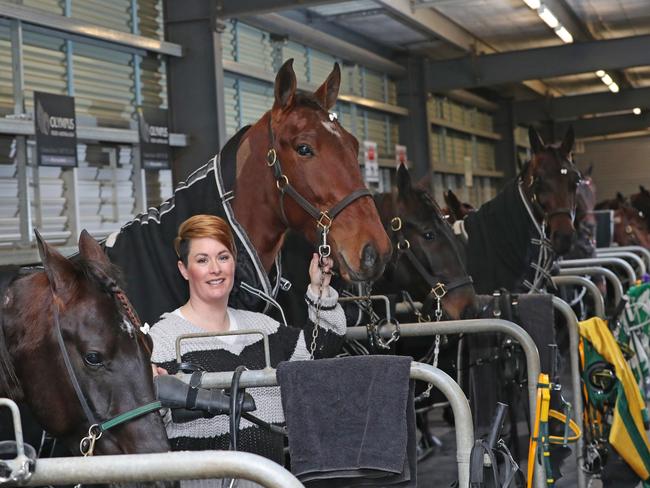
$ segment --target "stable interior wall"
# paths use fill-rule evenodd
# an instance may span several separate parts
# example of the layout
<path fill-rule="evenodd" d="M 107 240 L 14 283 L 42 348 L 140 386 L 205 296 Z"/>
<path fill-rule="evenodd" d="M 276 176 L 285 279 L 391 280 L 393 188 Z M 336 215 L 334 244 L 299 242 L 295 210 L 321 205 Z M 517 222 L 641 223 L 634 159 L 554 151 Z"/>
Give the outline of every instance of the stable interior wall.
<path fill-rule="evenodd" d="M 650 189 L 650 136 L 622 139 L 585 142 L 584 147 L 584 153 L 575 155 L 575 160 L 580 169 L 584 169 L 593 163 L 593 169 L 592 176 L 597 189 L 597 201 L 613 198 L 619 190 L 626 196 L 639 191 L 639 184 Z"/>

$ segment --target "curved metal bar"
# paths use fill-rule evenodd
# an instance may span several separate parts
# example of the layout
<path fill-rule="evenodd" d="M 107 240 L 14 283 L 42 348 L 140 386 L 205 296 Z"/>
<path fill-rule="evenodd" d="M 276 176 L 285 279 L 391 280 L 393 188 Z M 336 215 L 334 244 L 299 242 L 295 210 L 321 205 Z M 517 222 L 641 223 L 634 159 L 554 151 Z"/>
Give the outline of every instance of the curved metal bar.
<path fill-rule="evenodd" d="M 559 273 L 560 276 L 570 276 L 583 275 L 594 276 L 603 275 L 610 283 L 614 291 L 614 301 L 615 305 L 618 304 L 623 297 L 624 291 L 620 278 L 614 272 L 607 268 L 601 267 L 577 267 L 573 268 L 569 268 L 561 269 Z"/>
<path fill-rule="evenodd" d="M 596 251 L 597 254 L 604 253 L 611 251 L 615 251 L 616 252 L 620 251 L 633 252 L 642 256 L 646 264 L 646 268 L 650 270 L 650 250 L 649 250 L 642 246 L 616 246 L 614 247 L 597 248 Z"/>
<path fill-rule="evenodd" d="M 623 269 L 627 275 L 630 286 L 634 284 L 636 280 L 636 275 L 634 270 L 630 264 L 624 260 L 619 258 L 614 258 L 605 257 L 601 258 L 591 258 L 585 259 L 565 260 L 557 261 L 557 264 L 562 268 L 590 266 L 615 266 Z"/>
<path fill-rule="evenodd" d="M 551 278 L 555 286 L 565 286 L 572 285 L 585 287 L 593 296 L 595 307 L 595 315 L 606 320 L 604 300 L 600 291 L 594 283 L 588 279 L 581 276 L 569 275 L 571 276 L 556 276 Z"/>
<path fill-rule="evenodd" d="M 28 483 L 22 486 L 36 486 L 105 483 L 140 482 L 167 480 L 233 478 L 250 480 L 269 488 L 304 488 L 303 484 L 287 470 L 278 464 L 259 455 L 238 451 L 187 451 L 181 452 L 156 453 L 127 455 L 108 455 L 98 456 L 39 459 L 34 472 Z"/>
<path fill-rule="evenodd" d="M 412 362 L 410 376 L 411 378 L 421 380 L 432 384 L 442 392 L 449 401 L 454 415 L 457 447 L 457 458 L 459 482 L 459 486 L 463 488 L 469 488 L 469 460 L 474 441 L 473 422 L 470 408 L 464 393 L 451 377 L 443 371 L 426 364 L 416 362 Z M 240 380 L 240 386 L 244 388 L 268 386 L 277 386 L 276 370 L 259 370 L 243 371 Z M 200 386 L 206 388 L 223 388 L 231 386 L 233 372 L 219 372 L 217 373 L 206 373 L 202 376 Z M 189 382 L 191 375 L 185 374 L 176 375 L 185 382 Z M 363 327 L 353 327 L 357 329 L 366 329 Z"/>
<path fill-rule="evenodd" d="M 576 423 L 582 427 L 583 410 L 580 369 L 579 364 L 579 342 L 578 321 L 576 316 L 569 304 L 557 297 L 553 297 L 553 302 L 554 308 L 564 316 L 569 336 L 569 348 L 570 358 L 571 380 L 573 403 L 573 410 Z M 584 436 L 581 435 L 577 440 L 576 449 L 577 483 L 577 488 L 586 488 L 587 484 L 585 473 L 582 468 L 583 464 L 584 442 Z"/>
<path fill-rule="evenodd" d="M 537 347 L 529 334 L 521 327 L 511 322 L 493 318 L 421 323 L 400 324 L 400 336 L 405 337 L 413 337 L 432 336 L 438 334 L 496 332 L 503 333 L 518 341 L 524 351 L 527 367 L 529 405 L 531 422 L 535 417 L 536 410 L 536 387 L 539 377 L 540 369 L 540 361 Z M 346 337 L 350 339 L 362 340 L 367 339 L 367 331 L 365 327 L 347 327 Z M 542 466 L 537 462 L 535 468 L 535 488 L 543 488 L 545 484 L 545 476 Z M 390 338 L 395 326 L 387 325 L 380 328 L 379 333 L 382 337 Z"/>
<path fill-rule="evenodd" d="M 637 277 L 640 278 L 647 273 L 647 268 L 643 259 L 643 258 L 636 254 L 636 253 L 624 251 L 609 251 L 602 253 L 597 253 L 597 257 L 616 257 L 630 261 L 632 261 L 636 267 L 635 272 L 636 270 Z"/>

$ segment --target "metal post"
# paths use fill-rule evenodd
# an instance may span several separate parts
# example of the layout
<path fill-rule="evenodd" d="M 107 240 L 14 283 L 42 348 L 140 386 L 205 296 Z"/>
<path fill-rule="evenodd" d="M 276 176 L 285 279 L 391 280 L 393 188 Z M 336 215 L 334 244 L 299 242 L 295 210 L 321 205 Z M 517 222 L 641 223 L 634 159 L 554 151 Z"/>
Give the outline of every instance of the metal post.
<path fill-rule="evenodd" d="M 647 268 L 644 261 L 642 257 L 633 252 L 623 251 L 615 251 L 611 250 L 604 253 L 597 253 L 597 257 L 612 257 L 624 259 L 631 261 L 636 265 L 637 277 L 642 279 L 642 276 L 646 274 Z"/>
<path fill-rule="evenodd" d="M 83 484 L 97 484 L 144 482 L 163 480 L 170 481 L 189 479 L 203 479 L 230 478 L 250 480 L 269 488 L 304 488 L 302 483 L 288 471 L 278 464 L 259 455 L 238 451 L 186 451 L 181 452 L 117 455 L 39 459 L 35 471 L 27 483 L 20 486 L 37 486 Z"/>
<path fill-rule="evenodd" d="M 596 251 L 597 255 L 604 254 L 610 252 L 617 252 L 621 251 L 632 252 L 636 253 L 642 256 L 645 261 L 647 269 L 650 269 L 650 251 L 642 246 L 615 246 L 617 247 L 597 248 Z"/>
<path fill-rule="evenodd" d="M 569 335 L 569 347 L 570 359 L 571 379 L 573 403 L 573 410 L 576 422 L 583 430 L 583 410 L 581 381 L 579 361 L 579 343 L 578 320 L 570 306 L 564 301 L 557 297 L 553 297 L 553 302 L 554 308 L 564 316 Z M 582 435 L 577 439 L 576 448 L 577 482 L 579 488 L 586 488 L 587 484 L 585 473 L 583 470 L 584 436 Z"/>
<path fill-rule="evenodd" d="M 606 318 L 604 300 L 600 291 L 593 282 L 586 278 L 579 276 L 572 276 L 558 276 L 552 277 L 552 281 L 555 286 L 568 286 L 572 285 L 585 287 L 592 295 L 595 303 L 595 315 L 604 319 Z"/>
<path fill-rule="evenodd" d="M 557 262 L 561 268 L 579 267 L 586 266 L 613 266 L 622 268 L 627 276 L 630 286 L 634 284 L 636 280 L 636 276 L 634 270 L 630 264 L 624 260 L 619 258 L 611 258 L 589 258 L 585 259 L 563 260 Z"/>
<path fill-rule="evenodd" d="M 459 482 L 459 488 L 469 488 L 469 461 L 474 439 L 473 424 L 470 407 L 464 394 L 451 377 L 444 372 L 427 364 L 412 362 L 411 367 L 410 377 L 430 383 L 440 390 L 449 401 L 454 415 L 457 449 L 457 458 Z M 240 379 L 241 388 L 277 386 L 276 370 L 272 369 L 244 371 Z M 233 372 L 219 372 L 217 373 L 204 373 L 201 379 L 200 386 L 206 388 L 228 388 L 231 384 Z M 189 383 L 191 375 L 187 374 L 178 374 L 177 376 L 185 382 Z M 355 329 L 366 329 L 361 327 L 355 327 Z M 539 360 L 537 364 L 539 373 Z"/>
<path fill-rule="evenodd" d="M 134 213 L 137 214 L 147 212 L 147 199 L 146 176 L 146 172 L 142 166 L 140 148 L 140 144 L 133 144 L 132 149 L 133 181 L 135 202 L 134 203 Z"/>
<path fill-rule="evenodd" d="M 528 390 L 531 423 L 535 417 L 536 409 L 536 388 L 540 371 L 540 362 L 537 347 L 530 335 L 521 327 L 511 322 L 499 319 L 487 318 L 481 319 L 406 324 L 400 324 L 400 336 L 405 337 L 413 337 L 432 336 L 438 334 L 463 333 L 498 332 L 506 334 L 519 342 L 525 354 L 527 366 Z M 346 334 L 347 339 L 367 340 L 367 331 L 365 327 L 348 327 Z M 545 488 L 545 476 L 541 464 L 536 461 L 535 472 L 535 488 Z M 388 325 L 380 328 L 379 333 L 383 338 L 390 338 L 395 327 Z"/>
<path fill-rule="evenodd" d="M 577 267 L 575 268 L 566 268 L 559 271 L 559 276 L 570 276 L 583 275 L 592 276 L 603 275 L 610 283 L 614 291 L 614 301 L 615 305 L 619 303 L 623 296 L 624 292 L 622 284 L 618 276 L 612 270 L 602 267 Z"/>
<path fill-rule="evenodd" d="M 18 205 L 19 211 L 20 247 L 30 247 L 33 233 L 29 181 L 27 170 L 27 138 L 23 136 L 16 136 L 15 140 L 16 144 L 15 158 L 17 171 L 18 189 L 19 200 Z M 23 42 L 22 29 L 22 24 L 20 20 L 11 20 L 12 87 L 14 103 L 14 115 L 20 118 L 24 116 L 25 109 L 24 102 Z"/>
<path fill-rule="evenodd" d="M 79 203 L 78 186 L 78 168 L 72 168 L 62 169 L 62 174 L 65 186 L 65 194 L 67 205 L 66 205 L 68 221 L 68 227 L 70 234 L 68 241 L 68 245 L 73 246 L 77 244 L 77 240 L 81 231 Z"/>

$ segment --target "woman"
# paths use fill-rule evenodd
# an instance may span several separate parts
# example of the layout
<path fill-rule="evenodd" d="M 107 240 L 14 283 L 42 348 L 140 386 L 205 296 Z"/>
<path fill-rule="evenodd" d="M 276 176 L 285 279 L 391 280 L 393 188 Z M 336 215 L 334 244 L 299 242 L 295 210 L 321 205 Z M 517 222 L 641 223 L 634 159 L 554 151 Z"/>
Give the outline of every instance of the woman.
<path fill-rule="evenodd" d="M 318 257 L 315 253 L 309 266 L 310 282 L 305 297 L 311 322 L 304 330 L 282 326 L 275 320 L 263 314 L 230 308 L 227 303 L 234 283 L 236 260 L 236 249 L 231 229 L 223 219 L 210 215 L 195 215 L 181 224 L 174 244 L 178 259 L 179 272 L 189 283 L 189 300 L 181 307 L 163 316 L 150 330 L 154 345 L 152 360 L 163 372 L 176 373 L 178 369 L 175 351 L 175 341 L 178 336 L 191 333 L 241 331 L 249 329 L 262 330 L 268 334 L 272 367 L 282 361 L 311 359 L 310 349 L 314 348 L 314 357 L 328 357 L 337 353 L 346 330 L 344 313 L 337 301 L 338 293 L 329 286 L 332 261 L 325 258 L 322 274 L 318 264 Z M 182 361 L 194 364 L 209 372 L 232 371 L 240 364 L 250 369 L 265 368 L 263 343 L 260 335 L 238 335 L 184 340 L 181 344 Z M 229 425 L 227 416 L 218 416 L 211 419 L 200 419 L 184 423 L 168 423 L 167 432 L 173 450 L 229 449 Z M 260 454 L 283 464 L 283 438 L 242 419 L 238 437 L 239 449 Z M 284 420 L 278 387 L 250 389 L 257 407 L 254 415 L 268 422 L 281 424 Z M 319 301 L 319 287 L 321 291 L 319 321 L 317 317 L 316 305 Z M 319 324 L 314 335 L 315 321 Z M 316 337 L 312 347 L 312 335 Z"/>

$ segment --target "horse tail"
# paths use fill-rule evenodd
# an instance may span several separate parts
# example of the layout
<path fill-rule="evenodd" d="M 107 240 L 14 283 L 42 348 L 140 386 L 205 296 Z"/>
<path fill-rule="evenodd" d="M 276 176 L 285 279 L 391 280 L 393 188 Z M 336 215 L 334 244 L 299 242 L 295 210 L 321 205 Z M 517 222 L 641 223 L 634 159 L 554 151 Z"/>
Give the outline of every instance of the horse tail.
<path fill-rule="evenodd" d="M 6 295 L 13 281 L 18 277 L 21 267 L 12 265 L 10 266 L 0 266 L 0 397 L 7 396 L 16 400 L 22 398 L 22 390 L 12 362 L 6 342 L 5 331 L 6 318 L 4 312 Z"/>

